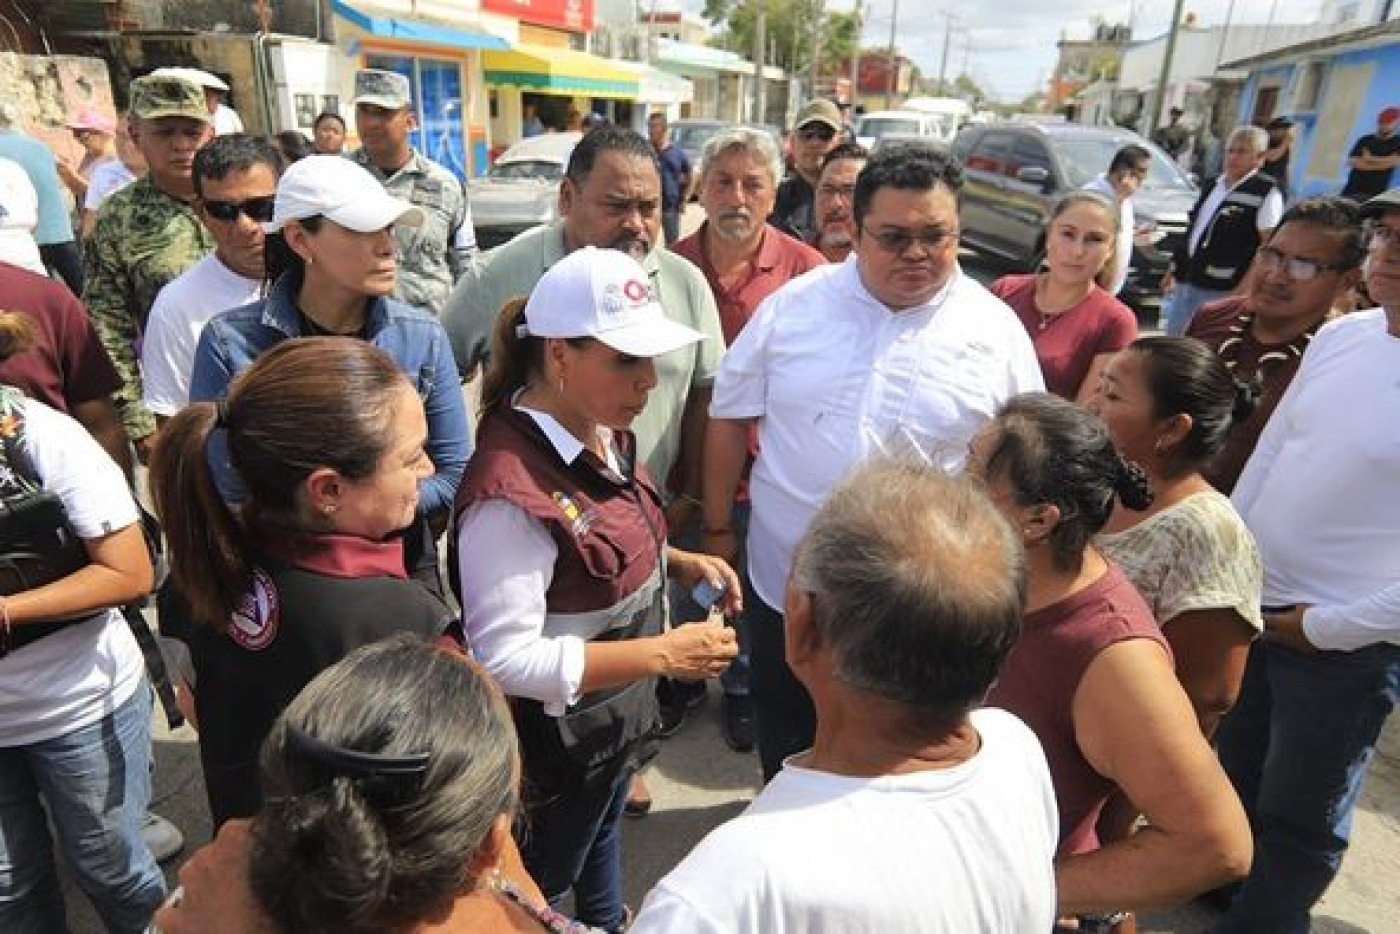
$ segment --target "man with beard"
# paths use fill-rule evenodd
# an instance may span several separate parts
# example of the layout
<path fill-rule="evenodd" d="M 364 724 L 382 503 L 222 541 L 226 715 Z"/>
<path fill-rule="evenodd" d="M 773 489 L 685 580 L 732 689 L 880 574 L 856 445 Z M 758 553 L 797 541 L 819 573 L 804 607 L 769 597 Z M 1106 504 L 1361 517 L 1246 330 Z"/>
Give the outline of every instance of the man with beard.
<path fill-rule="evenodd" d="M 760 130 L 737 127 L 719 133 L 707 142 L 702 157 L 699 200 L 708 218 L 694 234 L 677 242 L 672 249 L 701 269 L 716 299 L 725 342 L 732 343 L 763 300 L 791 280 L 825 263 L 822 255 L 764 222 L 773 208 L 782 158 L 770 135 Z M 739 657 L 721 677 L 726 704 L 724 724 L 726 740 L 736 751 L 749 752 L 755 744 L 753 717 L 748 692 L 748 658 L 742 649 Z M 746 526 L 748 499 L 741 493 L 732 518 L 736 527 Z M 699 618 L 700 608 L 681 604 L 682 618 Z M 684 533 L 683 528 L 673 526 L 672 533 Z"/>
<path fill-rule="evenodd" d="M 1011 396 L 1045 387 L 1030 339 L 1014 313 L 958 267 L 958 197 L 962 168 L 946 154 L 918 145 L 895 145 L 874 154 L 856 182 L 853 209 L 859 234 L 855 260 L 814 270 L 770 295 L 727 352 L 715 388 L 705 452 L 704 525 L 706 551 L 732 560 L 739 544 L 731 520 L 756 425 L 759 444 L 750 479 L 751 519 L 745 544 L 753 597 L 745 601 L 751 646 L 752 686 L 763 772 L 771 780 L 788 756 L 810 747 L 816 720 L 810 698 L 784 659 L 783 595 L 795 548 L 820 504 L 851 467 L 874 457 L 910 458 L 947 470 L 960 469 L 971 439 Z"/>
<path fill-rule="evenodd" d="M 815 194 L 814 207 L 816 227 L 807 242 L 819 251 L 828 262 L 842 263 L 852 251 L 857 233 L 852 208 L 856 180 L 869 158 L 868 150 L 856 143 L 848 142 L 837 146 L 825 156 Z"/>
<path fill-rule="evenodd" d="M 560 220 L 522 233 L 510 241 L 477 257 L 457 284 L 442 314 L 462 376 L 467 378 L 487 359 L 492 328 L 505 301 L 529 293 L 546 270 L 568 253 L 585 246 L 618 249 L 633 255 L 648 272 L 651 287 L 668 316 L 712 338 L 656 359 L 657 384 L 635 426 L 639 454 L 660 487 L 674 494 L 671 519 L 683 519 L 679 511 L 692 508 L 700 494 L 700 459 L 710 390 L 723 346 L 714 299 L 701 272 L 685 259 L 658 247 L 661 237 L 661 182 L 651 142 L 632 130 L 605 126 L 584 136 L 571 154 L 559 195 Z"/>
<path fill-rule="evenodd" d="M 1250 295 L 1236 296 L 1203 306 L 1188 328 L 1187 335 L 1203 340 L 1218 353 L 1237 378 L 1257 382 L 1261 389 L 1260 401 L 1248 420 L 1232 428 L 1229 439 L 1206 473 L 1211 485 L 1229 495 L 1264 429 L 1297 372 L 1306 349 L 1336 303 L 1359 282 L 1364 251 L 1359 208 L 1343 197 L 1321 197 L 1302 200 L 1286 211 L 1278 228 L 1257 254 Z"/>

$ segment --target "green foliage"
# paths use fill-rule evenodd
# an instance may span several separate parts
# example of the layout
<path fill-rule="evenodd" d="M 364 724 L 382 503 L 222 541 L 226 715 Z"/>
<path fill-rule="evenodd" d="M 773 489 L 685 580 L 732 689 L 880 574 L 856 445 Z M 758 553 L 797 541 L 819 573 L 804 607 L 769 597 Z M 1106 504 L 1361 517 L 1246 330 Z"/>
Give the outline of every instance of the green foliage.
<path fill-rule="evenodd" d="M 707 0 L 703 14 L 720 33 L 712 43 L 753 59 L 758 3 L 767 2 L 765 63 L 782 68 L 790 73 L 801 73 L 810 69 L 815 29 L 812 25 L 818 20 L 819 0 Z M 820 16 L 820 67 L 825 74 L 848 72 L 857 37 L 857 15 L 853 12 L 823 12 Z"/>

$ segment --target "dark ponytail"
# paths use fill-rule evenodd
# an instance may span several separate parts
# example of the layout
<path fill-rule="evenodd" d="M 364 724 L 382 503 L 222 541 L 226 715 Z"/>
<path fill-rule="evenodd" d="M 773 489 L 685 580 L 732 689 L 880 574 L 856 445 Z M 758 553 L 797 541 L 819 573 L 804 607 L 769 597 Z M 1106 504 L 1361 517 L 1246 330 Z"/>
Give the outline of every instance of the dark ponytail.
<path fill-rule="evenodd" d="M 1126 460 L 1119 456 L 1114 488 L 1119 501 L 1126 507 L 1135 511 L 1145 510 L 1151 505 L 1155 497 L 1145 470 L 1137 464 Z"/>
<path fill-rule="evenodd" d="M 1258 387 L 1237 380 L 1223 361 L 1209 346 L 1194 338 L 1156 336 L 1137 339 L 1127 348 L 1142 358 L 1144 379 L 1152 400 L 1155 418 L 1188 415 L 1191 419 L 1191 427 L 1185 438 L 1167 454 L 1168 471 L 1180 474 L 1200 469 L 1210 463 L 1224 446 L 1233 428 L 1251 415 L 1258 400 Z"/>
<path fill-rule="evenodd" d="M 527 384 L 543 366 L 543 341 L 539 338 L 521 335 L 518 328 L 525 323 L 524 311 L 528 300 L 525 296 L 516 296 L 505 303 L 496 318 L 489 366 L 483 380 L 480 412 L 482 416 L 509 406 L 510 395 Z"/>

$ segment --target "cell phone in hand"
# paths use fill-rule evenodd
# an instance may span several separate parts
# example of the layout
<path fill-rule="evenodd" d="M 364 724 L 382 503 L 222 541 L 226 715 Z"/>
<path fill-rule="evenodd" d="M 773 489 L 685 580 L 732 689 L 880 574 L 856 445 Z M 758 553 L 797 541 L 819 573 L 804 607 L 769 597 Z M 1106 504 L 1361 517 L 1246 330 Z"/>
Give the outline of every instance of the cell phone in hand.
<path fill-rule="evenodd" d="M 707 579 L 702 577 L 698 583 L 692 588 L 691 597 L 695 604 L 708 611 L 713 609 L 725 595 L 726 588 L 722 581 L 718 587 Z"/>

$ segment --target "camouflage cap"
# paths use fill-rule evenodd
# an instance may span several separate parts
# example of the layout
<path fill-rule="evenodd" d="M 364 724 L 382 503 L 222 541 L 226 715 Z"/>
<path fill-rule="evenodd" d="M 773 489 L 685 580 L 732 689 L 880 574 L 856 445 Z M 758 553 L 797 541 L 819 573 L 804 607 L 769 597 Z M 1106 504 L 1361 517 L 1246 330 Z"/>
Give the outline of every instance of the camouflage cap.
<path fill-rule="evenodd" d="M 411 103 L 410 85 L 407 77 L 396 72 L 373 69 L 364 69 L 356 72 L 354 105 L 366 104 L 396 111 L 407 106 Z"/>
<path fill-rule="evenodd" d="M 176 77 L 149 75 L 133 80 L 130 87 L 130 115 L 142 119 L 156 119 L 168 117 L 181 117 L 210 122 L 211 118 L 202 89 L 190 81 Z"/>

